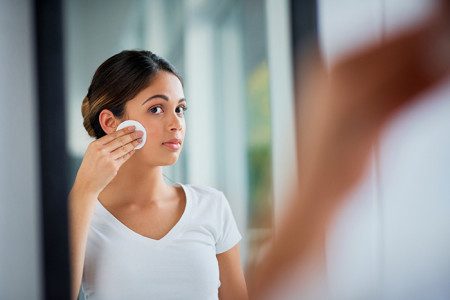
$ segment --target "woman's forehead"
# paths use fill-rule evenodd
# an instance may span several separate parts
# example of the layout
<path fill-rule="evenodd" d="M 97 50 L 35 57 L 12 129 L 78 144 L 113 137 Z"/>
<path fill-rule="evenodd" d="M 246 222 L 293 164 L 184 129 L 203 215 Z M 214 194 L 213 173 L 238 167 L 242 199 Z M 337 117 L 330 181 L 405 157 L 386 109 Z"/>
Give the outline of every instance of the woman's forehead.
<path fill-rule="evenodd" d="M 138 93 L 134 98 L 129 101 L 135 103 L 137 105 L 142 105 L 149 101 L 156 99 L 179 102 L 182 99 L 184 99 L 184 93 L 183 88 L 179 79 L 174 75 L 168 72 L 160 71 L 155 76 L 150 82 L 147 87 Z"/>

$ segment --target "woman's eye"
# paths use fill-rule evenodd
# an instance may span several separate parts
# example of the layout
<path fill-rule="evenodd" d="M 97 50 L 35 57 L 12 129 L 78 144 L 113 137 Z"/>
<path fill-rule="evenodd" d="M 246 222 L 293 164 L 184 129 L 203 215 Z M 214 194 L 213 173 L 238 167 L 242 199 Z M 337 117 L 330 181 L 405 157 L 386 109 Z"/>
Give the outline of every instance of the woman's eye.
<path fill-rule="evenodd" d="M 178 106 L 175 111 L 176 111 L 177 114 L 184 114 L 186 112 L 187 108 L 186 106 Z"/>
<path fill-rule="evenodd" d="M 150 108 L 149 111 L 154 114 L 158 114 L 163 112 L 162 108 L 160 106 L 157 106 Z"/>

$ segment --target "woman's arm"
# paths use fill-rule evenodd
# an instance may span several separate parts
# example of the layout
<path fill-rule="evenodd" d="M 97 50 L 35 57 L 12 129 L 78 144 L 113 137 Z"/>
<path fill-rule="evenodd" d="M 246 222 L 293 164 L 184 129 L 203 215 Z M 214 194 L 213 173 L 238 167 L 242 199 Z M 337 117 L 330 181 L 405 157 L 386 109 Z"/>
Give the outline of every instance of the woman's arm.
<path fill-rule="evenodd" d="M 93 214 L 96 201 L 100 193 L 111 181 L 116 175 L 121 165 L 133 155 L 135 146 L 139 144 L 139 140 L 143 132 L 134 132 L 134 126 L 123 129 L 103 137 L 91 143 L 86 152 L 79 170 L 73 187 L 70 193 L 68 206 L 69 210 L 70 257 L 71 263 L 71 277 L 72 299 L 77 299 L 81 283 L 88 232 Z"/>
<path fill-rule="evenodd" d="M 240 259 L 238 243 L 233 248 L 223 253 L 217 255 L 218 264 L 219 264 L 220 277 L 221 285 L 219 289 L 219 300 L 244 300 L 248 299 L 247 293 L 247 289 L 243 272 Z"/>
<path fill-rule="evenodd" d="M 70 251 L 72 287 L 72 299 L 77 299 L 81 283 L 87 238 L 88 233 L 96 201 L 98 194 L 91 193 L 86 189 L 82 187 L 78 187 L 76 182 L 69 195 L 69 219 Z"/>
<path fill-rule="evenodd" d="M 291 195 L 288 208 L 283 215 L 273 242 L 264 258 L 252 273 L 249 286 L 251 299 L 259 299 L 278 288 L 289 276 L 289 272 L 301 270 L 310 254 L 320 250 L 321 240 L 337 210 L 363 174 L 370 158 L 371 149 L 377 142 L 380 133 L 396 113 L 414 102 L 418 95 L 449 74 L 449 53 L 442 42 L 448 40 L 448 17 L 436 15 L 431 20 L 391 37 L 381 45 L 375 45 L 351 54 L 333 65 L 328 71 L 319 62 L 306 75 L 304 84 L 296 84 L 302 97 L 299 121 L 298 154 L 299 180 Z M 277 299 L 269 297 L 265 299 Z"/>

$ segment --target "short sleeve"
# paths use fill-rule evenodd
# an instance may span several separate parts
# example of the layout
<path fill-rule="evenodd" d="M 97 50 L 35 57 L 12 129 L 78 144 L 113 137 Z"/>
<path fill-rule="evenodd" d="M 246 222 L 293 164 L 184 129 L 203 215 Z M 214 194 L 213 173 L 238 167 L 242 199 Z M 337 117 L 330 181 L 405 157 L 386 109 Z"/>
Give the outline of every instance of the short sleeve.
<path fill-rule="evenodd" d="M 223 193 L 220 193 L 221 197 L 220 202 L 220 218 L 218 218 L 219 224 L 218 223 L 219 232 L 219 236 L 216 242 L 216 255 L 227 251 L 237 244 L 241 239 L 242 237 L 239 231 L 235 220 L 228 202 L 226 198 Z"/>

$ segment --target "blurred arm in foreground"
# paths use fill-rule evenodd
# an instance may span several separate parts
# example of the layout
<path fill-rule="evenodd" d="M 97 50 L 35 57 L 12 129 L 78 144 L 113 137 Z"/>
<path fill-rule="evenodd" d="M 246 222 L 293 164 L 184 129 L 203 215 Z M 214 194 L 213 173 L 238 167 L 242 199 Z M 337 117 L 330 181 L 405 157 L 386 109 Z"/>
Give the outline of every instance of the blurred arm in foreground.
<path fill-rule="evenodd" d="M 320 250 L 327 227 L 348 193 L 355 185 L 363 174 L 370 157 L 371 149 L 385 126 L 399 111 L 412 104 L 417 96 L 443 79 L 450 72 L 450 46 L 449 1 L 443 1 L 439 10 L 428 21 L 390 38 L 381 45 L 375 45 L 348 55 L 341 59 L 327 70 L 317 57 L 308 57 L 310 63 L 297 86 L 301 100 L 298 118 L 298 143 L 299 183 L 292 191 L 291 198 L 267 253 L 256 268 L 250 270 L 249 289 L 251 299 L 272 299 L 269 293 L 288 278 L 294 268 L 302 268 L 310 254 Z"/>

